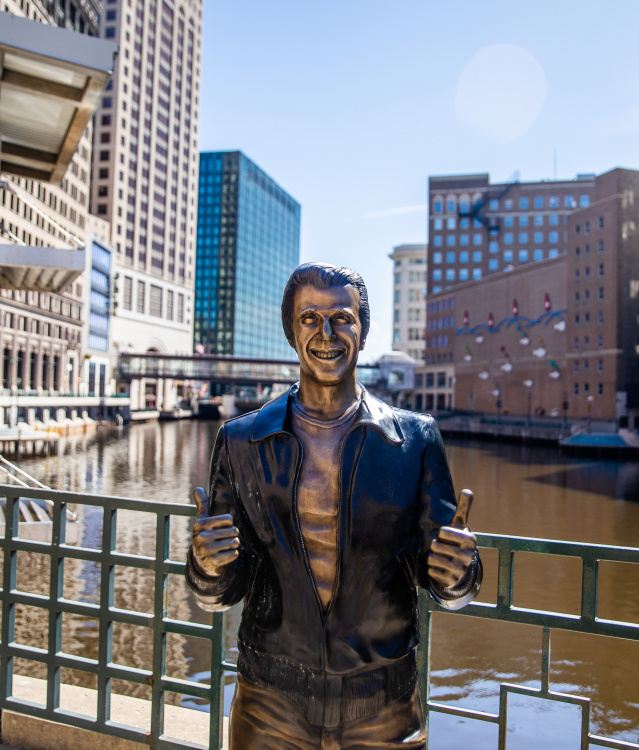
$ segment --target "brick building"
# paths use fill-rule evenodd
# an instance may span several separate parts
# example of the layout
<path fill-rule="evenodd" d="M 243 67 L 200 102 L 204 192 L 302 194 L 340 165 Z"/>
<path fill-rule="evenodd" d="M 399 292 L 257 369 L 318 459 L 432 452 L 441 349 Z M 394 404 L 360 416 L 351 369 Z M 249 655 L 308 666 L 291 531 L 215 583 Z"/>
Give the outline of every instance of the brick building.
<path fill-rule="evenodd" d="M 558 413 L 568 401 L 569 416 L 617 419 L 620 425 L 639 428 L 639 171 L 617 168 L 598 176 L 580 174 L 575 180 L 491 185 L 487 174 L 429 178 L 430 213 L 425 358 L 416 373 L 415 407 L 430 410 L 457 408 L 487 412 Z"/>

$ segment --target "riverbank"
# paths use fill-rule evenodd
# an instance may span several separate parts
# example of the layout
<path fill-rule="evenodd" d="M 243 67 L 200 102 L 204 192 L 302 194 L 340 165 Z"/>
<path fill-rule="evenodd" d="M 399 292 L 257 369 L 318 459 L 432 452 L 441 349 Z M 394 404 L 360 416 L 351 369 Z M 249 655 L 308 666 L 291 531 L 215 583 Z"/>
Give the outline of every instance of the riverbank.
<path fill-rule="evenodd" d="M 639 459 L 639 436 L 627 430 L 617 431 L 615 422 L 574 422 L 530 420 L 514 417 L 491 418 L 478 416 L 457 415 L 438 418 L 438 425 L 442 434 L 492 441 L 543 444 L 559 446 L 566 453 L 579 456 L 594 455 L 598 457 L 632 460 Z"/>

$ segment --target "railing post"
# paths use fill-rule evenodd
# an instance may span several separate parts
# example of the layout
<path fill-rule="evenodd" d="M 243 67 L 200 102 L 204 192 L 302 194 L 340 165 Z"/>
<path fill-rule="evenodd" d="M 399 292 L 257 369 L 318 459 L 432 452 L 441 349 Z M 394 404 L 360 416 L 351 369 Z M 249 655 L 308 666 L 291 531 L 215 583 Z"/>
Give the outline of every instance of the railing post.
<path fill-rule="evenodd" d="M 210 732 L 209 745 L 212 750 L 221 750 L 223 746 L 223 721 L 225 674 L 223 663 L 225 659 L 226 617 L 225 613 L 214 613 L 212 619 L 211 642 L 211 678 L 210 701 Z"/>
<path fill-rule="evenodd" d="M 432 631 L 432 611 L 426 608 L 425 604 L 426 594 L 420 588 L 419 593 L 419 608 L 420 614 L 419 618 L 420 644 L 417 654 L 418 681 L 426 731 L 426 750 L 428 749 L 429 735 L 429 712 L 430 686 Z"/>

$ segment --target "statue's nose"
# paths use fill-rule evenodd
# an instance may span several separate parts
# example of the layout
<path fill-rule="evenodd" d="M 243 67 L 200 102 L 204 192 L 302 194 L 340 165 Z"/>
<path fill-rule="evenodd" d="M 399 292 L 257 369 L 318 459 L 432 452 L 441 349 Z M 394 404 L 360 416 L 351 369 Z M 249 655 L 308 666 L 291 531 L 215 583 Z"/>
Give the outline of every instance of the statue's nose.
<path fill-rule="evenodd" d="M 334 334 L 331 327 L 331 323 L 329 318 L 325 318 L 323 323 L 322 332 L 323 338 L 330 339 L 334 337 Z"/>

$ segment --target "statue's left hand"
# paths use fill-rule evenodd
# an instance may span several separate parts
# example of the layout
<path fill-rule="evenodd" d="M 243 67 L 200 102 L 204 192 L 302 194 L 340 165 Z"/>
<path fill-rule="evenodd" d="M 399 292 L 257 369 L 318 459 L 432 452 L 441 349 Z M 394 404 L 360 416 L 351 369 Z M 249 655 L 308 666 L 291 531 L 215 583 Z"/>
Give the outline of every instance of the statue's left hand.
<path fill-rule="evenodd" d="M 474 494 L 469 490 L 462 490 L 459 496 L 456 512 L 450 525 L 442 527 L 438 530 L 437 537 L 432 543 L 428 558 L 428 576 L 441 587 L 447 589 L 456 586 L 463 578 L 475 554 L 476 548 L 476 537 L 470 530 L 468 526 L 468 517 Z"/>

